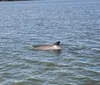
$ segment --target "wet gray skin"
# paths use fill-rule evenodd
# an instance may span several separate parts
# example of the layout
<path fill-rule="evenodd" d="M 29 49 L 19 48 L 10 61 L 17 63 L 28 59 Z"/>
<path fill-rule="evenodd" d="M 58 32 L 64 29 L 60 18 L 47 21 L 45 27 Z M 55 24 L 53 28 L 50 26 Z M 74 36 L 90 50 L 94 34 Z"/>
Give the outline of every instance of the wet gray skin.
<path fill-rule="evenodd" d="M 34 49 L 39 50 L 53 50 L 57 51 L 58 50 L 62 50 L 61 46 L 60 45 L 60 41 L 58 41 L 52 45 L 42 45 L 34 46 L 33 45 Z"/>

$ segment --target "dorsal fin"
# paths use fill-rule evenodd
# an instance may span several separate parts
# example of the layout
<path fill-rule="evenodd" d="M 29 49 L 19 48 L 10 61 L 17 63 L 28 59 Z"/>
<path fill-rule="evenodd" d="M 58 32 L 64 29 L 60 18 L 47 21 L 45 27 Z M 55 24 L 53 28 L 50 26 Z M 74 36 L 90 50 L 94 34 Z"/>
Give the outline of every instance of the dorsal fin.
<path fill-rule="evenodd" d="M 53 45 L 58 45 L 59 46 L 60 45 L 60 41 L 55 42 Z"/>

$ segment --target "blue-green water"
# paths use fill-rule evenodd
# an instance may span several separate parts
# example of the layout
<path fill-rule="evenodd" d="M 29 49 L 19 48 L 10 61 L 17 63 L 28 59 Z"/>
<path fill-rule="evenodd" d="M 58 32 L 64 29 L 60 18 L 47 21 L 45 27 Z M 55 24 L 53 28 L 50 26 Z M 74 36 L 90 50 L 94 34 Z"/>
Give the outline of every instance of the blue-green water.
<path fill-rule="evenodd" d="M 100 85 L 100 2 L 99 0 L 89 1 L 74 1 L 60 0 L 44 1 L 40 1 L 12 2 L 0 2 L 0 85 Z M 60 40 L 62 45 L 63 49 L 60 53 L 45 51 L 38 51 L 30 50 L 30 47 L 33 45 L 47 44 L 51 44 L 59 40 Z"/>

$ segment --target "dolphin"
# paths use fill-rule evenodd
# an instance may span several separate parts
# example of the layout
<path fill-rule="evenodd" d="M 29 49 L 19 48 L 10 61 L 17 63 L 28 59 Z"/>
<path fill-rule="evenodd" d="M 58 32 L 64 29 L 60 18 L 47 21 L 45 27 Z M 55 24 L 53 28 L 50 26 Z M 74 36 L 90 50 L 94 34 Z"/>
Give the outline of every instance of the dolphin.
<path fill-rule="evenodd" d="M 54 44 L 50 45 L 41 45 L 33 46 L 33 49 L 38 50 L 42 50 L 47 51 L 51 50 L 52 51 L 58 51 L 62 50 L 61 46 L 60 45 L 60 41 L 55 42 Z"/>

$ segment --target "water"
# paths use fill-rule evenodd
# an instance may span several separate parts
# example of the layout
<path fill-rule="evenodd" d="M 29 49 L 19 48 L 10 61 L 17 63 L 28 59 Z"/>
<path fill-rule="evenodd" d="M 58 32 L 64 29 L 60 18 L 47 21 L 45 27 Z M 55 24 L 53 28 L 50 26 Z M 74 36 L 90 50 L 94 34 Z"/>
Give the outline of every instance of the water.
<path fill-rule="evenodd" d="M 50 1 L 45 0 L 43 1 L 30 1 L 22 2 L 24 1 L 16 2 L 0 2 L 0 85 L 100 85 L 100 1 L 79 1 L 58 0 Z M 48 51 L 38 51 L 30 50 L 30 47 L 33 45 L 47 44 L 51 44 L 59 40 L 60 40 L 63 48 L 63 50 L 59 53 Z"/>

